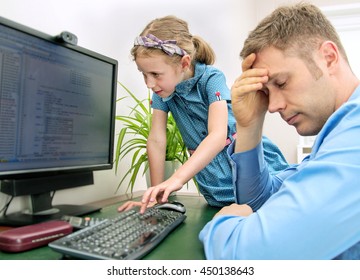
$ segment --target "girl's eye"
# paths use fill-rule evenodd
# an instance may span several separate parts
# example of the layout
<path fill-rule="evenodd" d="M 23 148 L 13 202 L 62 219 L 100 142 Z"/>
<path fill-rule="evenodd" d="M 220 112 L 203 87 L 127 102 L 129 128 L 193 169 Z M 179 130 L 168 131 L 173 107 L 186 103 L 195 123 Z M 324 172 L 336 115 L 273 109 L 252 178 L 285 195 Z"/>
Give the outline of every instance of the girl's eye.
<path fill-rule="evenodd" d="M 156 78 L 160 76 L 160 74 L 156 73 L 144 74 L 146 73 L 142 72 L 140 73 L 142 74 L 144 78 L 148 77 L 149 75 Z"/>

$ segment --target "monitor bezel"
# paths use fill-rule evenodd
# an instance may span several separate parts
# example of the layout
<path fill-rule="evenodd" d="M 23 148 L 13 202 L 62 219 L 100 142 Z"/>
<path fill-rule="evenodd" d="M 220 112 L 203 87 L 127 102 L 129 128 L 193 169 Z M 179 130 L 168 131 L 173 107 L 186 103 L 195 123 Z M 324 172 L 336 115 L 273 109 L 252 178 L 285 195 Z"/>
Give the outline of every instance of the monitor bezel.
<path fill-rule="evenodd" d="M 51 43 L 94 58 L 110 64 L 113 69 L 113 78 L 111 103 L 110 121 L 109 154 L 108 162 L 101 164 L 83 165 L 67 167 L 61 167 L 41 168 L 4 171 L 0 171 L 0 180 L 24 179 L 37 178 L 49 176 L 55 176 L 70 173 L 111 169 L 113 168 L 115 131 L 115 121 L 116 99 L 118 64 L 117 60 L 80 46 L 71 44 L 64 41 L 58 36 L 51 36 L 42 32 L 0 16 L 0 25 L 3 25 L 7 27 Z"/>

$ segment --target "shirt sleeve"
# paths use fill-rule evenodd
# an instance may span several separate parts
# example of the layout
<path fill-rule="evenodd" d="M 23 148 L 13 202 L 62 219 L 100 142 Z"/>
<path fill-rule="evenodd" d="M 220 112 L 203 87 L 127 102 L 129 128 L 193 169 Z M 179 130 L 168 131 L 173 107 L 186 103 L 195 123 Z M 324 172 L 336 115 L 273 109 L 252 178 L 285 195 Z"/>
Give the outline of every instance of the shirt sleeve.
<path fill-rule="evenodd" d="M 211 104 L 216 101 L 225 100 L 230 100 L 230 90 L 227 85 L 225 76 L 221 71 L 217 70 L 212 73 L 207 81 L 206 86 L 205 92 L 208 94 L 208 100 L 209 104 Z"/>
<path fill-rule="evenodd" d="M 166 103 L 167 102 L 164 102 L 160 96 L 154 93 L 152 95 L 151 103 L 151 107 L 154 109 L 163 110 L 161 111 L 169 112 L 169 109 Z"/>
<path fill-rule="evenodd" d="M 207 259 L 332 259 L 342 254 L 350 248 L 355 248 L 360 239 L 360 192 L 357 178 L 360 171 L 360 150 L 357 138 L 344 127 L 339 133 L 333 135 L 336 140 L 329 137 L 322 141 L 322 148 L 312 160 L 304 160 L 302 164 L 293 166 L 276 175 L 269 175 L 259 154 L 261 150 L 259 146 L 249 152 L 237 154 L 231 154 L 235 172 L 235 184 L 238 200 L 251 205 L 256 209 L 254 213 L 247 217 L 225 215 L 216 217 L 206 225 L 200 233 L 199 238 L 203 243 Z M 343 145 L 333 144 L 340 141 Z M 246 172 L 241 171 L 242 166 Z M 250 160 L 256 163 L 250 164 Z"/>
<path fill-rule="evenodd" d="M 230 158 L 230 162 L 232 167 L 233 179 L 233 184 L 235 188 L 235 201 L 239 204 L 247 204 L 255 211 L 260 208 L 271 195 L 279 189 L 283 180 L 292 172 L 291 169 L 284 173 L 280 173 L 275 176 L 271 176 L 264 158 L 263 144 L 261 142 L 252 150 L 241 153 L 233 153 L 235 144 L 235 140 L 228 148 L 228 154 Z"/>

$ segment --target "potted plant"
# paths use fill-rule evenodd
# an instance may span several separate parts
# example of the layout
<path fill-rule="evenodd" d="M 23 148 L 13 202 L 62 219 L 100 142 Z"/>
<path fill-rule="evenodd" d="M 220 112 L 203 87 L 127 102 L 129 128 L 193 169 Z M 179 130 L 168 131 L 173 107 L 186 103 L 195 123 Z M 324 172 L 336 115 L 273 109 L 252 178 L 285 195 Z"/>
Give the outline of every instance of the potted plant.
<path fill-rule="evenodd" d="M 122 122 L 123 126 L 118 135 L 115 153 L 115 172 L 117 172 L 120 161 L 128 154 L 132 154 L 131 163 L 128 169 L 124 171 L 117 189 L 118 190 L 125 179 L 129 177 L 129 181 L 126 189 L 132 191 L 136 181 L 141 171 L 143 176 L 146 174 L 149 168 L 147 151 L 146 150 L 146 145 L 151 127 L 152 114 L 150 93 L 149 89 L 147 98 L 142 100 L 138 99 L 126 86 L 119 82 L 119 84 L 125 91 L 127 95 L 118 99 L 117 102 L 121 102 L 126 98 L 131 98 L 134 103 L 129 115 L 117 115 L 116 120 Z M 167 136 L 166 157 L 166 161 L 177 161 L 182 165 L 188 158 L 188 152 L 182 138 L 179 130 L 173 117 L 170 112 L 167 122 Z"/>

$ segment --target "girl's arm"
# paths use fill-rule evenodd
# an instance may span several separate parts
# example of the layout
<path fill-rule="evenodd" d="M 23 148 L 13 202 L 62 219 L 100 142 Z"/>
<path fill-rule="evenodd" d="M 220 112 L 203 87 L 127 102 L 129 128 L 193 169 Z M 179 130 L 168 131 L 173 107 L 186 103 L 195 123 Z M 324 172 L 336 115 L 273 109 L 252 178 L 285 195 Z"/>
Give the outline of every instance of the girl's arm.
<path fill-rule="evenodd" d="M 150 180 L 152 186 L 159 184 L 164 181 L 164 166 L 166 150 L 166 135 L 167 113 L 161 110 L 153 109 L 151 128 L 147 142 L 147 150 L 150 172 Z M 142 206 L 142 203 L 137 201 L 128 201 L 118 207 L 118 211 L 120 212 L 131 209 L 136 206 Z M 149 206 L 153 206 L 152 202 Z"/>
<path fill-rule="evenodd" d="M 151 128 L 147 142 L 147 151 L 149 163 L 150 174 L 151 182 L 151 186 L 154 186 L 163 182 L 164 178 L 164 171 L 166 151 L 166 137 L 167 113 L 161 110 L 153 109 Z"/>
<path fill-rule="evenodd" d="M 209 164 L 214 157 L 223 149 L 226 143 L 227 134 L 228 114 L 227 104 L 226 101 L 218 101 L 212 103 L 209 108 L 208 123 L 208 130 L 209 132 L 206 138 L 202 141 L 188 161 L 183 164 L 169 179 L 156 186 L 155 185 L 147 190 L 143 196 L 141 212 L 144 212 L 149 202 L 155 202 L 156 200 L 160 202 L 166 202 L 171 192 L 181 189 L 183 185 L 196 175 L 200 171 Z"/>

